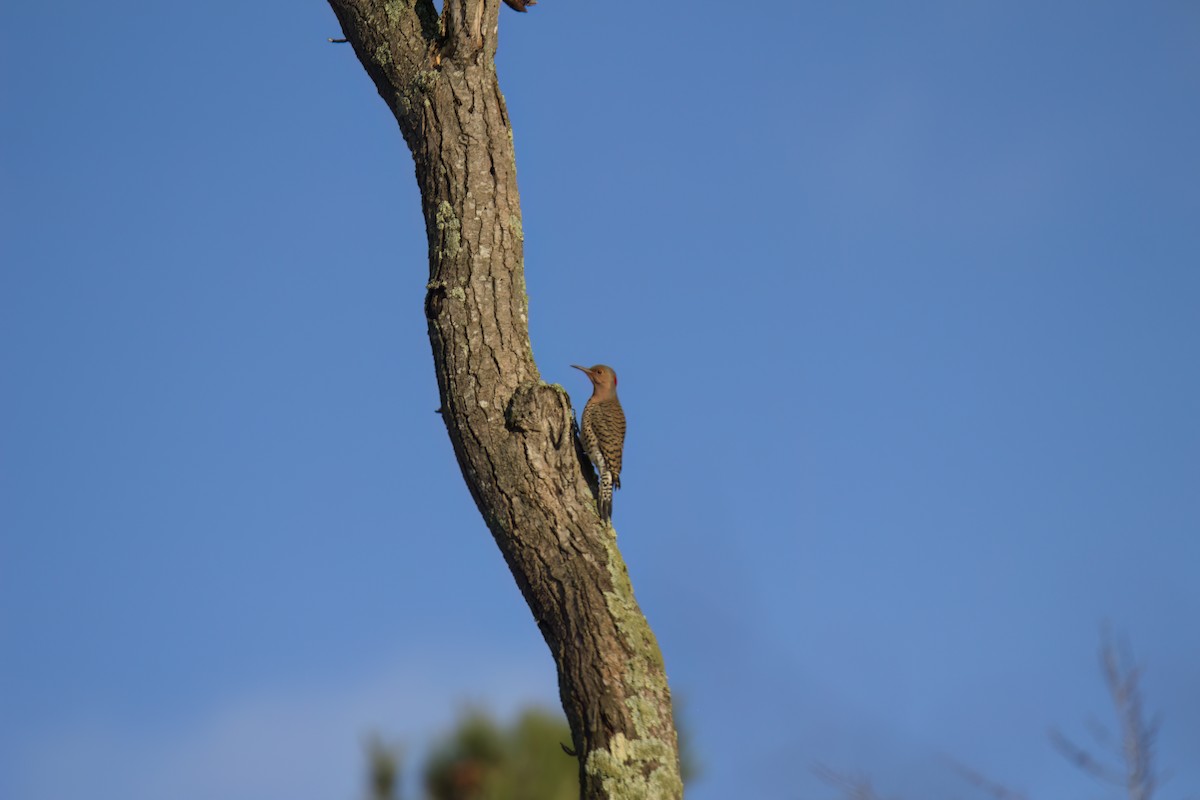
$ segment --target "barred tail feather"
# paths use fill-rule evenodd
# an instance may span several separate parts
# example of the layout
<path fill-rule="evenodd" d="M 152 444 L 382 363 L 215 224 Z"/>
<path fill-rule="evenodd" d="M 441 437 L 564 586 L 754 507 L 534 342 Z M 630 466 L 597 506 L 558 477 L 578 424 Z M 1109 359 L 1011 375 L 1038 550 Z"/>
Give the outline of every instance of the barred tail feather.
<path fill-rule="evenodd" d="M 604 470 L 600 476 L 600 514 L 602 519 L 606 522 L 611 521 L 613 493 L 613 477 L 610 471 Z"/>

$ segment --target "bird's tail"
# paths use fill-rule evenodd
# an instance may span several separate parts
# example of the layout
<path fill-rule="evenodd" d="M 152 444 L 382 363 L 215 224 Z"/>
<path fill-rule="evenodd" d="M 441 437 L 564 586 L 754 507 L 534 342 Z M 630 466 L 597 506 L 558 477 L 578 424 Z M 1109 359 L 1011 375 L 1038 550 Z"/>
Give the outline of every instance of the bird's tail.
<path fill-rule="evenodd" d="M 610 522 L 612 513 L 613 489 L 613 477 L 610 471 L 605 470 L 601 472 L 599 484 L 600 494 L 600 514 L 603 521 Z"/>

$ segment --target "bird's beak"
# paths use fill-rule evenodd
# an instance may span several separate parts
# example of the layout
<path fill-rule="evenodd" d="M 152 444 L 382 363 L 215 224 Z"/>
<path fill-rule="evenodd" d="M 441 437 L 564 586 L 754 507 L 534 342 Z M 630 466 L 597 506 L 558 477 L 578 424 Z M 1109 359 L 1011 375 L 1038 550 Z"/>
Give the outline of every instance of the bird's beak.
<path fill-rule="evenodd" d="M 569 365 L 574 368 L 580 370 L 584 372 L 590 376 L 590 371 L 588 368 L 577 365 Z"/>

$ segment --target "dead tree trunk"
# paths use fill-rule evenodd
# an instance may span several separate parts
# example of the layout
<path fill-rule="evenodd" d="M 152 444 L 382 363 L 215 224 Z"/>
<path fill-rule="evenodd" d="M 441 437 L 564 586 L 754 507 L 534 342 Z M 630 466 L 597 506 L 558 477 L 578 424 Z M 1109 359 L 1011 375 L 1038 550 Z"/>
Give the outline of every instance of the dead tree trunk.
<path fill-rule="evenodd" d="M 425 307 L 445 422 L 466 483 L 536 620 L 557 664 L 560 694 L 580 761 L 582 798 L 678 798 L 683 795 L 668 683 L 659 647 L 638 606 L 612 530 L 601 522 L 573 431 L 573 410 L 563 389 L 542 383 L 530 347 L 523 265 L 523 240 L 511 128 L 494 67 L 500 0 L 446 0 L 439 16 L 431 0 L 329 0 L 349 42 L 394 114 L 413 156 L 427 230 L 430 268 Z"/>

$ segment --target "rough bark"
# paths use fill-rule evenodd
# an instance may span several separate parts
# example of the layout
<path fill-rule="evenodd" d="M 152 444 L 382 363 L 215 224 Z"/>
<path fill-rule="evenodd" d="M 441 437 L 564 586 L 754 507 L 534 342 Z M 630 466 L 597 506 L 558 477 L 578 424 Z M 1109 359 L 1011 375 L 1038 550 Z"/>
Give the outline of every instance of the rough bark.
<path fill-rule="evenodd" d="M 534 616 L 557 664 L 561 697 L 579 757 L 582 798 L 681 798 L 677 740 L 660 649 L 638 606 L 612 529 L 597 514 L 594 476 L 579 450 L 570 402 L 563 388 L 542 383 L 530 346 L 523 266 L 523 239 L 511 128 L 494 67 L 500 0 L 446 0 L 439 16 L 431 0 L 329 0 L 346 36 L 396 118 L 413 156 L 427 230 L 430 268 L 425 307 L 445 422 L 466 483 Z"/>

